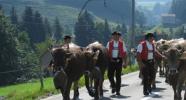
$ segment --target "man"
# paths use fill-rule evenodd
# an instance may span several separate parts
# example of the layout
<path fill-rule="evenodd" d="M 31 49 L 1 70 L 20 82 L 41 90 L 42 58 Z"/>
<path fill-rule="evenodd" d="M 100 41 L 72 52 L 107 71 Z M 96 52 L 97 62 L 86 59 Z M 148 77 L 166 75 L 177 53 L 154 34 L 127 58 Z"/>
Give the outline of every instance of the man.
<path fill-rule="evenodd" d="M 145 36 L 145 40 L 141 42 L 138 46 L 137 51 L 137 60 L 140 68 L 142 72 L 143 80 L 143 91 L 144 95 L 149 95 L 150 92 L 151 94 L 151 85 L 155 79 L 155 75 L 154 60 L 155 56 L 162 57 L 163 57 L 160 53 L 155 50 L 154 43 L 154 35 L 151 33 L 147 33 Z"/>
<path fill-rule="evenodd" d="M 68 48 L 69 50 L 69 44 L 70 44 L 72 40 L 71 41 L 72 37 L 69 35 L 65 35 L 64 38 L 64 42 L 62 46 Z"/>
<path fill-rule="evenodd" d="M 117 32 L 113 32 L 112 35 L 112 39 L 107 43 L 107 47 L 110 59 L 109 64 L 108 73 L 108 77 L 111 84 L 112 92 L 113 93 L 117 92 L 116 93 L 116 95 L 120 95 L 121 79 L 122 66 L 125 67 L 126 67 L 126 49 L 123 41 L 120 39 L 121 35 L 121 34 Z M 116 82 L 114 79 L 114 75 L 116 75 Z"/>

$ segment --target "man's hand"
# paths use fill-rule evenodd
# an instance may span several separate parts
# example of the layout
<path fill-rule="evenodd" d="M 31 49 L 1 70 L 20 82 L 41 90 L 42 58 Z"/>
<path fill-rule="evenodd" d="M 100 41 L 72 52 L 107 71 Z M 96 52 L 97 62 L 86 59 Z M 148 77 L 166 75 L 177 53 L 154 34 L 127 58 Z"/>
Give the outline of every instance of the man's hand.
<path fill-rule="evenodd" d="M 123 62 L 122 65 L 123 68 L 127 68 L 127 65 L 129 65 L 125 62 Z"/>
<path fill-rule="evenodd" d="M 123 58 L 122 61 L 123 62 L 122 65 L 123 68 L 127 68 L 128 65 L 127 56 Z"/>

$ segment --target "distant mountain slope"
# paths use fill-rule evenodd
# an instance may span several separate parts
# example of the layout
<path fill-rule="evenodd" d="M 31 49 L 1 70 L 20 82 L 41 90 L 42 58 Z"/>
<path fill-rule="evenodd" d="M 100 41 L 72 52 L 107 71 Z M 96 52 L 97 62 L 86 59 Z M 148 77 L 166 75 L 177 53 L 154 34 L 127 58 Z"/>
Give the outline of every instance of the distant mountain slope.
<path fill-rule="evenodd" d="M 119 22 L 124 22 L 122 21 L 129 22 L 131 14 L 131 0 L 106 0 L 106 1 L 104 4 L 104 0 L 91 0 L 88 4 L 86 8 L 90 11 L 94 13 L 96 15 L 101 17 L 102 18 L 107 18 L 107 19 Z M 86 0 L 46 0 L 46 2 L 50 4 L 61 5 L 65 5 L 73 7 L 80 9 L 81 9 Z"/>
<path fill-rule="evenodd" d="M 75 21 L 77 21 L 77 17 L 80 10 L 82 6 L 85 2 L 87 0 L 0 0 L 0 4 L 2 4 L 4 8 L 7 12 L 9 12 L 11 8 L 11 6 L 15 6 L 19 14 L 20 14 L 23 12 L 25 5 L 33 7 L 34 10 L 39 10 L 42 15 L 49 17 L 50 20 L 54 20 L 54 16 L 58 16 L 61 22 L 66 24 L 69 25 L 74 24 Z M 116 21 L 114 22 L 120 23 L 130 21 L 131 11 L 130 9 L 123 9 L 126 8 L 130 8 L 130 4 L 129 6 L 128 4 L 130 0 L 106 0 L 105 7 L 103 0 L 93 0 L 87 5 L 87 9 L 97 16 L 98 16 L 103 19 L 105 19 L 105 18 L 111 21 Z"/>
<path fill-rule="evenodd" d="M 19 15 L 22 15 L 25 8 L 25 6 L 31 6 L 34 10 L 34 11 L 38 10 L 43 16 L 44 17 L 45 17 L 49 18 L 50 22 L 53 22 L 50 24 L 53 24 L 56 16 L 58 17 L 61 23 L 65 26 L 71 26 L 73 29 L 72 25 L 73 26 L 77 20 L 77 15 L 78 17 L 79 10 L 75 8 L 63 5 L 58 5 L 46 3 L 45 0 L 37 0 L 39 1 L 35 0 L 0 0 L 0 4 L 2 5 L 6 15 L 9 15 L 10 10 L 13 5 L 16 9 L 19 16 L 20 18 L 21 16 Z M 101 19 L 94 15 L 94 16 L 97 20 L 101 20 Z"/>

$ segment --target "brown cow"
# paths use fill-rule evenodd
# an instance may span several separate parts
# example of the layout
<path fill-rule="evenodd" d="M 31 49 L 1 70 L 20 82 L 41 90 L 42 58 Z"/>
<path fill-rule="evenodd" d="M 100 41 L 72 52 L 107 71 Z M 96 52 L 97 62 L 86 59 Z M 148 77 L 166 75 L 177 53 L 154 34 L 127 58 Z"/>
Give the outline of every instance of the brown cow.
<path fill-rule="evenodd" d="M 69 94 L 70 92 L 70 88 L 72 84 L 72 82 L 77 82 L 80 78 L 81 76 L 87 72 L 94 72 L 95 75 L 93 76 L 99 75 L 101 73 L 99 71 L 95 70 L 94 66 L 96 62 L 97 58 L 99 54 L 99 52 L 97 52 L 81 51 L 80 49 L 71 47 L 69 45 L 70 49 L 60 48 L 55 49 L 52 51 L 53 59 L 53 65 L 57 72 L 56 73 L 54 77 L 54 84 L 56 88 L 56 89 L 60 89 L 63 97 L 63 100 L 70 100 Z M 77 88 L 75 91 L 75 95 L 77 90 Z M 97 97 L 94 98 L 97 99 Z M 92 77 L 94 78 L 96 77 Z M 97 89 L 96 91 L 98 91 Z"/>
<path fill-rule="evenodd" d="M 157 50 L 162 54 L 164 54 L 162 53 L 168 49 L 167 42 L 168 40 L 161 39 L 155 43 L 156 49 Z M 161 76 L 165 74 L 166 72 L 164 60 L 162 59 L 155 58 L 156 60 L 155 65 L 157 70 L 159 67 L 159 75 Z"/>
<path fill-rule="evenodd" d="M 186 52 L 184 52 L 186 49 L 186 41 L 184 40 L 180 41 L 176 41 L 178 42 L 172 44 L 171 46 L 165 53 L 167 57 L 167 62 L 169 71 L 168 76 L 170 85 L 172 85 L 174 92 L 174 100 L 181 100 L 181 93 L 182 87 L 184 83 L 186 80 L 185 73 L 186 75 Z"/>
<path fill-rule="evenodd" d="M 164 54 L 167 50 L 173 46 L 178 44 L 184 41 L 184 39 L 182 38 L 178 39 L 176 39 L 166 40 L 162 39 L 156 42 L 156 49 L 161 53 L 164 55 Z M 161 67 L 163 70 L 162 71 L 162 75 L 165 74 L 165 78 L 166 78 L 165 82 L 169 83 L 168 74 L 168 70 L 169 70 L 167 66 L 168 66 L 167 63 L 167 59 L 163 59 L 161 60 L 160 58 L 158 61 L 157 59 L 157 64 L 160 68 L 160 76 L 161 74 Z"/>
<path fill-rule="evenodd" d="M 92 50 L 94 52 L 100 51 L 97 62 L 95 68 L 96 66 L 99 70 L 100 68 L 101 74 L 101 81 L 102 79 L 100 86 L 100 94 L 98 95 L 103 96 L 103 87 L 104 75 L 106 70 L 108 66 L 108 62 L 109 58 L 108 55 L 107 50 L 102 44 L 98 42 L 95 42 L 90 44 L 85 48 L 88 50 Z"/>

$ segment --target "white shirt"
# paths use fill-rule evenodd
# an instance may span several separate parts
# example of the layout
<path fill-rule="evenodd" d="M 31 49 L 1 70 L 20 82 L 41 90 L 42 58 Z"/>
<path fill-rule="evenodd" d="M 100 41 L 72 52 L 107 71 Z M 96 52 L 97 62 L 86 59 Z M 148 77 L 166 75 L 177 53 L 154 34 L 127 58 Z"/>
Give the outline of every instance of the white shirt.
<path fill-rule="evenodd" d="M 119 47 L 118 49 L 119 45 L 119 42 L 118 41 L 114 41 L 112 53 L 112 58 L 118 58 L 119 54 L 118 56 L 119 52 Z M 126 48 L 124 42 L 123 43 L 123 49 L 126 53 Z M 108 50 L 109 48 L 109 43 L 108 41 L 106 48 L 107 47 Z"/>
<path fill-rule="evenodd" d="M 150 42 L 146 41 L 146 46 L 147 44 L 148 51 L 152 51 L 153 50 L 153 46 Z M 137 52 L 141 53 L 143 48 L 142 49 L 142 44 L 139 44 L 137 48 Z M 153 59 L 153 52 L 148 52 L 148 58 L 147 59 L 149 60 Z"/>

